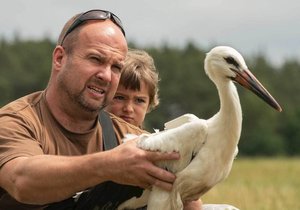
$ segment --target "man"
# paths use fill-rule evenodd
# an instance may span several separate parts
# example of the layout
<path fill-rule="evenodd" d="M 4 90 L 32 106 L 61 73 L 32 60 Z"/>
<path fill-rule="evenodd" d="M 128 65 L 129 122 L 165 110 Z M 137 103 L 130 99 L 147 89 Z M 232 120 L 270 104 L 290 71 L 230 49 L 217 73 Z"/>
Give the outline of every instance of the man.
<path fill-rule="evenodd" d="M 99 110 L 103 108 L 112 100 L 117 88 L 127 51 L 127 45 L 124 32 L 120 19 L 111 12 L 100 10 L 92 10 L 76 16 L 67 22 L 59 38 L 58 43 L 53 52 L 51 74 L 47 88 L 43 91 L 33 93 L 10 103 L 0 110 L 0 209 L 18 210 L 25 209 L 43 209 L 51 203 L 60 202 L 73 196 L 78 193 L 107 181 L 112 181 L 116 183 L 148 188 L 154 185 L 170 191 L 176 175 L 157 167 L 153 163 L 160 160 L 174 160 L 180 157 L 175 153 L 166 154 L 157 152 L 149 152 L 138 149 L 134 140 L 107 151 L 103 151 L 102 129 L 98 121 Z M 128 133 L 141 134 L 142 130 L 113 118 L 114 129 L 119 141 Z"/>

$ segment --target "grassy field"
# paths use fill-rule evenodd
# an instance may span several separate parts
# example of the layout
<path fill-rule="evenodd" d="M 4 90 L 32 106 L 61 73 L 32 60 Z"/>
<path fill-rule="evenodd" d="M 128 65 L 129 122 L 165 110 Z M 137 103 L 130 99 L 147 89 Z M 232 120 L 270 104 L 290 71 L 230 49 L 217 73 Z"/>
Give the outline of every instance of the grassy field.
<path fill-rule="evenodd" d="M 269 159 L 257 158 L 255 159 L 239 159 L 235 160 L 231 173 L 227 179 L 217 185 L 202 197 L 203 203 L 225 203 L 233 205 L 242 210 L 300 210 L 300 158 L 283 158 Z"/>

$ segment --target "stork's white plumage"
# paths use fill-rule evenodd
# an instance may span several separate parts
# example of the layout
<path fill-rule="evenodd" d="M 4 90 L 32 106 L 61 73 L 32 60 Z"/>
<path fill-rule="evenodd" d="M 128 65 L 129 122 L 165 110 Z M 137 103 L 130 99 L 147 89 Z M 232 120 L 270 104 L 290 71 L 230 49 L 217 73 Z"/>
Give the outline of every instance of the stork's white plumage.
<path fill-rule="evenodd" d="M 220 46 L 212 49 L 207 55 L 205 61 L 205 70 L 207 75 L 216 84 L 220 99 L 220 109 L 214 116 L 207 120 L 200 119 L 194 115 L 187 114 L 165 124 L 166 129 L 164 131 L 148 135 L 141 135 L 138 144 L 139 147 L 146 150 L 167 152 L 178 151 L 180 154 L 180 160 L 176 161 L 167 161 L 158 163 L 159 166 L 175 173 L 177 177 L 174 183 L 172 191 L 168 192 L 154 186 L 151 191 L 145 190 L 142 196 L 139 199 L 133 198 L 120 205 L 118 209 L 134 209 L 147 204 L 147 209 L 154 210 L 162 209 L 167 210 L 172 210 L 183 209 L 183 200 L 196 200 L 214 186 L 228 176 L 232 166 L 241 132 L 242 118 L 242 112 L 237 91 L 233 81 L 238 83 L 250 90 L 260 97 L 270 105 L 281 112 L 281 107 L 276 101 L 251 73 L 248 69 L 243 58 L 237 51 L 230 47 Z"/>

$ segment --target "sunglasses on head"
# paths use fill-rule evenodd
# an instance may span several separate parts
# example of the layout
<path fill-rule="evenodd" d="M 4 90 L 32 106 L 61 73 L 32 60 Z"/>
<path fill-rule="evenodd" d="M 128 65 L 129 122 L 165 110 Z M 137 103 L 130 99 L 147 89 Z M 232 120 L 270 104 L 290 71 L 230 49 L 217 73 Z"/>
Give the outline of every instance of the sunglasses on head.
<path fill-rule="evenodd" d="M 62 45 L 64 41 L 68 34 L 69 34 L 76 28 L 83 23 L 89 20 L 104 20 L 109 19 L 117 25 L 121 30 L 124 36 L 125 36 L 125 32 L 121 21 L 116 15 L 111 12 L 104 10 L 90 10 L 86 12 L 81 14 L 79 17 L 77 17 L 68 29 L 63 37 L 61 42 L 60 45 Z"/>

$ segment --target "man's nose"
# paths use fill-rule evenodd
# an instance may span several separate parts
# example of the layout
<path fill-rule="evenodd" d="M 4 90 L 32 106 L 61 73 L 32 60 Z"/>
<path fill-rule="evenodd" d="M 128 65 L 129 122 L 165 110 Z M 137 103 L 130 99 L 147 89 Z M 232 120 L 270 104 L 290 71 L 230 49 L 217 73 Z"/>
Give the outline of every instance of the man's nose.
<path fill-rule="evenodd" d="M 103 66 L 102 67 L 99 71 L 96 76 L 97 78 L 107 82 L 111 82 L 112 74 L 111 66 L 107 65 Z"/>

